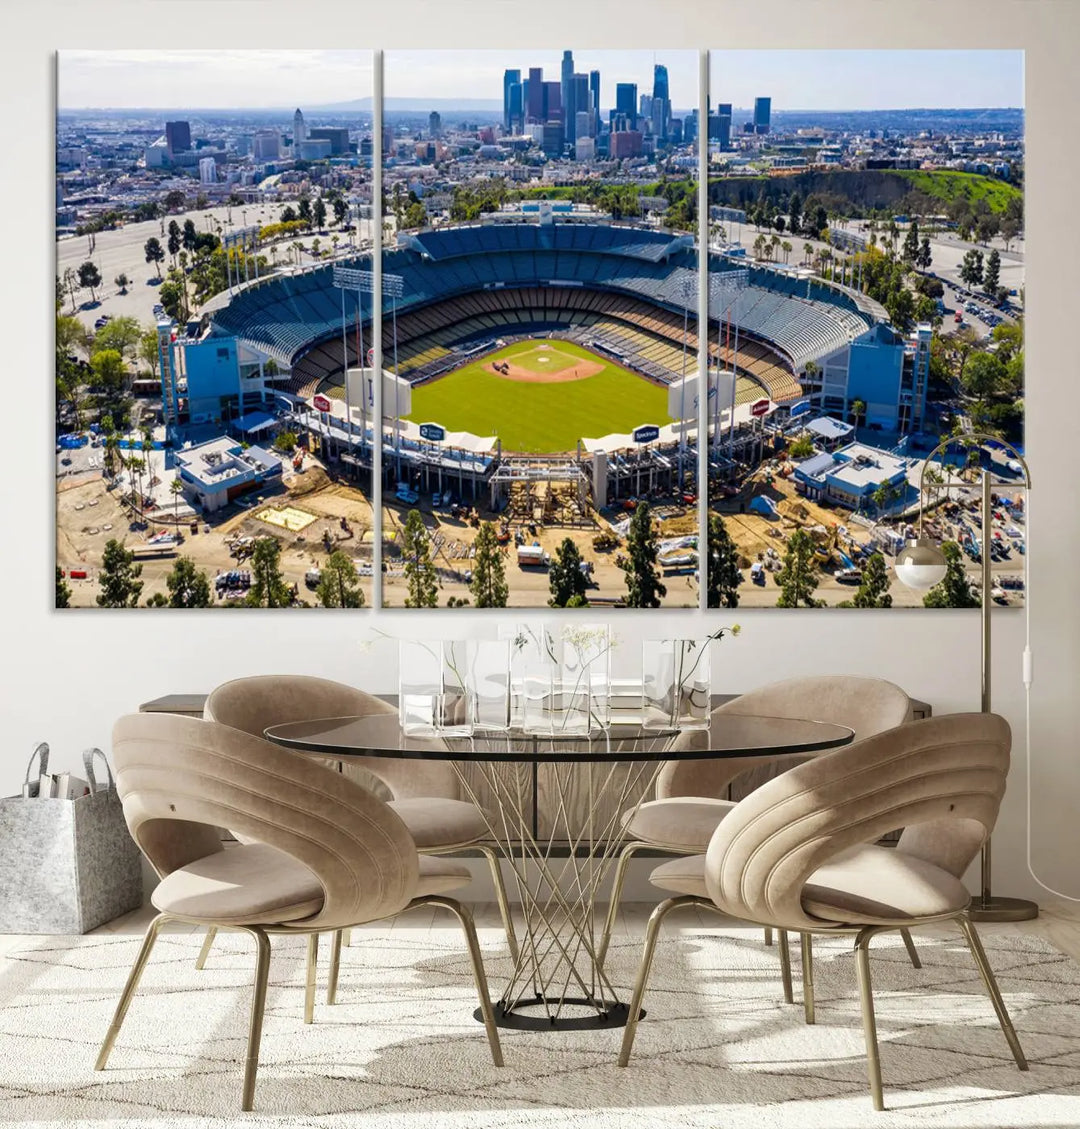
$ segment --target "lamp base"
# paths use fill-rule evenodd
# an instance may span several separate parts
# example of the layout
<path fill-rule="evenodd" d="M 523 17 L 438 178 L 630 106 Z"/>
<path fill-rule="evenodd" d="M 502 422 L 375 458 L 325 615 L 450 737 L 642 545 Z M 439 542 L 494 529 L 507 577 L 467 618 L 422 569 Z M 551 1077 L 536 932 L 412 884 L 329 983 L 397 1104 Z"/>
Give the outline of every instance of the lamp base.
<path fill-rule="evenodd" d="M 1016 922 L 1032 920 L 1038 917 L 1039 909 L 1037 904 L 1029 900 L 1006 897 L 992 896 L 987 899 L 978 897 L 973 900 L 969 908 L 970 918 L 976 922 Z"/>

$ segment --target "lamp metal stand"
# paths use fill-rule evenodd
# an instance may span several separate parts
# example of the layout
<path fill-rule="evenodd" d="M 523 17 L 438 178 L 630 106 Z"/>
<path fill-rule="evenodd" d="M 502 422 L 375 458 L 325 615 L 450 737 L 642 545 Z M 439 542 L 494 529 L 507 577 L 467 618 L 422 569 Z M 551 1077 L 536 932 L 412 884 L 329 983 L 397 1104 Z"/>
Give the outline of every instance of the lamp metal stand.
<path fill-rule="evenodd" d="M 981 622 L 981 712 L 991 713 L 991 600 L 992 581 L 990 548 L 992 529 L 991 475 L 984 467 L 982 472 L 982 503 L 981 507 L 982 535 L 981 561 L 982 569 Z M 969 912 L 972 919 L 979 922 L 1015 922 L 1031 920 L 1038 916 L 1039 908 L 1035 902 L 1023 899 L 992 895 L 992 844 L 989 836 L 981 848 L 980 895 L 971 905 Z M 1024 598 L 1028 599 L 1029 595 L 1025 587 Z"/>

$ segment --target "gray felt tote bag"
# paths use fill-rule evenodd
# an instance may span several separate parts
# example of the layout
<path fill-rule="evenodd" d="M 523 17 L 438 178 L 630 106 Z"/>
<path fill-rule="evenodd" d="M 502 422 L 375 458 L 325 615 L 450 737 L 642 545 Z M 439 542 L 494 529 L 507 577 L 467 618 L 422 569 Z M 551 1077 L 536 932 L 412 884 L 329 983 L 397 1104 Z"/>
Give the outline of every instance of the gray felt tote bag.
<path fill-rule="evenodd" d="M 38 797 L 38 780 L 48 772 L 49 746 L 43 742 L 36 748 L 28 766 L 24 796 L 0 798 L 0 933 L 82 934 L 142 905 L 141 855 L 129 833 L 107 760 L 99 749 L 86 749 L 82 759 L 90 793 L 74 799 Z M 105 766 L 107 782 L 98 784 L 93 765 L 98 757 Z"/>

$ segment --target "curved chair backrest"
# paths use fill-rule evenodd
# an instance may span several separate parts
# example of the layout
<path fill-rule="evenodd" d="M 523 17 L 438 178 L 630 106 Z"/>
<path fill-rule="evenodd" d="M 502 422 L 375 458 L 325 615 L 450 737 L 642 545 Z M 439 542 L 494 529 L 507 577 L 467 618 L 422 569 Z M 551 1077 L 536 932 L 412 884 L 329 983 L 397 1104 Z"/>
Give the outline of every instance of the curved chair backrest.
<path fill-rule="evenodd" d="M 790 679 L 770 684 L 742 695 L 713 711 L 714 723 L 734 714 L 809 720 L 843 725 L 853 729 L 857 741 L 910 721 L 911 704 L 907 694 L 895 684 L 882 679 L 842 675 L 826 675 Z M 724 798 L 729 784 L 744 773 L 754 771 L 754 786 L 804 759 L 800 757 L 766 758 L 758 757 L 689 761 L 669 761 L 661 770 L 656 782 L 656 795 L 659 800 L 683 795 Z"/>
<path fill-rule="evenodd" d="M 746 920 L 793 930 L 820 927 L 821 922 L 806 915 L 801 906 L 802 889 L 812 873 L 846 849 L 872 842 L 902 826 L 918 843 L 920 857 L 960 877 L 993 827 L 1005 788 L 1011 742 L 1009 725 L 994 714 L 957 714 L 910 723 L 807 761 L 770 781 L 736 805 L 715 831 L 706 854 L 705 876 L 709 895 L 720 909 Z"/>
<path fill-rule="evenodd" d="M 261 738 L 267 727 L 293 721 L 397 713 L 394 707 L 367 692 L 330 680 L 301 675 L 248 676 L 224 683 L 211 692 L 204 707 L 204 717 Z M 458 783 L 453 769 L 448 761 L 376 757 L 349 757 L 343 759 L 344 768 L 361 768 L 383 783 L 393 799 L 420 797 L 458 798 Z"/>
<path fill-rule="evenodd" d="M 136 714 L 120 718 L 113 730 L 113 757 L 117 787 L 131 834 L 160 876 L 222 849 L 214 829 L 222 825 L 287 854 L 307 867 L 323 886 L 324 904 L 319 913 L 303 922 L 334 929 L 393 915 L 409 902 L 417 888 L 419 863 L 415 845 L 404 823 L 386 804 L 358 785 L 330 769 L 227 726 L 193 718 L 161 714 Z"/>

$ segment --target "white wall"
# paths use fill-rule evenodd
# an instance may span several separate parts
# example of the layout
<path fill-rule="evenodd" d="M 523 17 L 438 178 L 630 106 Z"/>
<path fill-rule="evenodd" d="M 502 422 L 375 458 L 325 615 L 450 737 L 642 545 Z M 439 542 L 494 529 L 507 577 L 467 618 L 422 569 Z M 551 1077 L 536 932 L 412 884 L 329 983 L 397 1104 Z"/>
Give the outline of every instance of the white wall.
<path fill-rule="evenodd" d="M 514 0 L 415 0 L 409 7 L 310 0 L 299 19 L 295 2 L 228 3 L 196 0 L 46 2 L 19 9 L 0 77 L 18 129 L 18 162 L 4 145 L 2 244 L 4 425 L 0 447 L 0 588 L 5 600 L 0 658 L 0 795 L 14 791 L 34 740 L 48 739 L 63 760 L 88 744 L 108 745 L 111 721 L 143 700 L 170 691 L 201 691 L 228 677 L 275 670 L 323 674 L 382 690 L 394 689 L 393 648 L 365 653 L 357 643 L 375 626 L 392 633 L 485 632 L 500 613 L 168 613 L 58 612 L 53 611 L 53 473 L 51 361 L 54 49 L 162 45 L 185 27 L 205 46 L 496 47 L 519 44 Z M 1080 556 L 1075 439 L 1080 403 L 1075 367 L 1078 145 L 1075 128 L 1080 87 L 1072 56 L 1080 28 L 1080 5 L 1039 0 L 907 0 L 901 5 L 835 0 L 765 0 L 721 5 L 701 0 L 659 7 L 651 0 L 621 0 L 614 20 L 610 4 L 548 0 L 543 21 L 529 23 L 529 38 L 537 47 L 565 47 L 560 29 L 572 29 L 574 46 L 755 47 L 1024 47 L 1027 51 L 1028 450 L 1035 483 L 1030 561 L 1036 682 L 1032 693 L 1035 770 L 1033 837 L 1036 872 L 1058 889 L 1080 897 L 1080 777 L 1076 737 L 1080 730 L 1080 614 L 1075 583 Z M 941 713 L 978 706 L 978 625 L 975 613 L 785 611 L 740 611 L 743 635 L 724 642 L 716 664 L 718 690 L 741 691 L 776 677 L 821 669 L 874 674 L 895 680 Z M 1025 866 L 1024 704 L 1019 661 L 1024 625 L 1018 612 L 995 615 L 995 706 L 1015 727 L 1014 775 L 995 839 L 995 888 L 1004 894 L 1040 895 Z M 641 636 L 696 632 L 723 618 L 676 612 L 619 614 L 616 627 L 630 648 Z"/>

